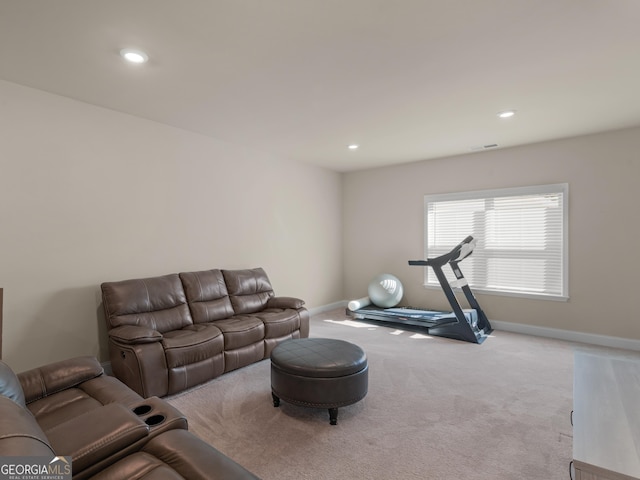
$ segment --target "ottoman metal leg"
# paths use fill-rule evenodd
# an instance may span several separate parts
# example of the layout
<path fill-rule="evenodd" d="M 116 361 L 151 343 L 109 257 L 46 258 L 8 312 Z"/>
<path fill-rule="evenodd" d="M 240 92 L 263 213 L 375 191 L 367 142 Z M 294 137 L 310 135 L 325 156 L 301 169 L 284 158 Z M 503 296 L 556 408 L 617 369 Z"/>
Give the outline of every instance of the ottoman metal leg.
<path fill-rule="evenodd" d="M 329 411 L 330 421 L 330 425 L 337 425 L 338 408 L 329 408 L 328 411 Z"/>
<path fill-rule="evenodd" d="M 273 403 L 274 407 L 279 407 L 280 403 L 280 400 L 278 396 L 276 396 L 272 391 L 272 395 Z"/>

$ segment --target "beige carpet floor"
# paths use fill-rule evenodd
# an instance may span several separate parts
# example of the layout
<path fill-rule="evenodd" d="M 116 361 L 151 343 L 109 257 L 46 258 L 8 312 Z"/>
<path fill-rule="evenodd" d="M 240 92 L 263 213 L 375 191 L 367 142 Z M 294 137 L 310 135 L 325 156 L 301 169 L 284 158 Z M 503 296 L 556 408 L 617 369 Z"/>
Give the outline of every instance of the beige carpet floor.
<path fill-rule="evenodd" d="M 270 391 L 270 364 L 267 360 L 224 375 L 206 384 L 169 398 L 169 402 L 186 414 L 190 430 L 265 480 L 342 479 L 512 480 L 521 478 L 547 480 L 568 479 L 572 450 L 572 428 L 570 422 L 572 401 L 573 344 L 566 342 L 497 331 L 481 345 L 434 337 L 349 320 L 341 309 L 314 316 L 311 321 L 311 336 L 343 339 L 360 345 L 367 353 L 369 366 L 369 393 L 361 402 L 339 409 L 338 425 L 330 426 L 327 411 L 282 404 L 280 408 L 273 408 Z"/>

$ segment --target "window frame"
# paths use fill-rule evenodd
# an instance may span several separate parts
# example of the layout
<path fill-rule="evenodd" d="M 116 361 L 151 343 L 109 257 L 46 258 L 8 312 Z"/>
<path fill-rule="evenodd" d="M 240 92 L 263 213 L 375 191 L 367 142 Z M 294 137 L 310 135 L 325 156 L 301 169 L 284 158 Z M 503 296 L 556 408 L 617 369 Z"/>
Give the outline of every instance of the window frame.
<path fill-rule="evenodd" d="M 569 221 L 568 217 L 569 209 L 569 187 L 568 183 L 552 184 L 517 187 L 437 194 L 424 194 L 424 209 L 423 213 L 424 231 L 424 242 L 423 249 L 425 258 L 429 258 L 429 247 L 428 243 L 429 225 L 428 211 L 430 203 L 462 200 L 493 199 L 497 198 L 529 195 L 562 194 L 562 250 L 561 281 L 561 293 L 557 295 L 553 294 L 484 288 L 470 283 L 472 290 L 478 293 L 501 296 L 561 301 L 569 301 Z M 429 267 L 424 267 L 423 280 L 423 287 L 427 289 L 441 289 L 439 283 L 428 283 L 428 273 Z M 459 266 L 464 274 L 464 260 Z M 466 233 L 475 237 L 474 232 Z"/>

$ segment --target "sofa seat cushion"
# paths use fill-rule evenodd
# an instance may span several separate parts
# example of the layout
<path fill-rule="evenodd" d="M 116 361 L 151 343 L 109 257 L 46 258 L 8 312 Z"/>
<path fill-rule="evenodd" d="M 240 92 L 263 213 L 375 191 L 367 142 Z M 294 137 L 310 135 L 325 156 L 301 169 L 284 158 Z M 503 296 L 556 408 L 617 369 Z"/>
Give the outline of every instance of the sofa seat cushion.
<path fill-rule="evenodd" d="M 107 376 L 102 376 L 82 383 L 77 387 L 67 389 L 50 395 L 30 403 L 27 406 L 45 432 L 61 424 L 87 412 L 107 404 L 116 402 L 126 405 L 135 405 L 141 401 L 142 397 L 131 390 L 115 378 Z"/>
<path fill-rule="evenodd" d="M 119 480 L 123 479 L 132 480 L 184 480 L 184 477 L 158 458 L 144 452 L 136 452 L 119 461 L 91 478 L 95 480 Z"/>
<path fill-rule="evenodd" d="M 111 376 L 104 375 L 102 376 L 85 382 L 78 386 L 85 394 L 95 399 L 103 405 L 116 402 L 128 406 L 137 405 L 143 398 L 116 378 Z"/>
<path fill-rule="evenodd" d="M 247 315 L 236 315 L 230 318 L 213 322 L 223 333 L 224 339 L 224 347 L 225 351 L 232 350 L 260 342 L 264 339 L 265 329 L 263 322 L 258 317 Z"/>
<path fill-rule="evenodd" d="M 120 458 L 123 451 L 136 449 L 136 445 L 146 441 L 149 436 L 150 426 L 139 416 L 128 407 L 115 402 L 82 414 L 47 431 L 47 436 L 52 447 L 58 455 L 71 456 L 74 477 L 80 472 L 88 469 L 92 469 L 95 464 L 104 461 L 112 463 L 114 458 Z"/>
<path fill-rule="evenodd" d="M 279 338 L 291 334 L 300 328 L 300 316 L 297 310 L 291 309 L 269 308 L 259 312 L 250 315 L 259 319 L 264 323 L 265 329 L 265 338 Z"/>
<path fill-rule="evenodd" d="M 102 404 L 79 388 L 71 388 L 28 404 L 28 407 L 42 427 L 45 432 L 61 423 L 63 423 L 86 412 L 100 407 Z"/>
<path fill-rule="evenodd" d="M 221 330 L 212 324 L 194 324 L 179 330 L 167 332 L 163 335 L 162 343 L 164 347 L 166 356 L 167 364 L 168 368 L 175 368 L 200 362 L 213 357 L 222 353 L 224 348 L 224 342 Z"/>

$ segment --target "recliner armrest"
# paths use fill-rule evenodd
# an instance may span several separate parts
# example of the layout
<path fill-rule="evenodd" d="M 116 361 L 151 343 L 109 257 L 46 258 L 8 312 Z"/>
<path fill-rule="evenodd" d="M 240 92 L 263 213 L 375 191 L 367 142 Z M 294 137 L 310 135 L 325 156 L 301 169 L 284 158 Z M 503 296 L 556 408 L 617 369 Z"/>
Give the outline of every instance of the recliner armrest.
<path fill-rule="evenodd" d="M 301 308 L 305 305 L 304 301 L 298 298 L 290 297 L 272 297 L 267 301 L 266 308 L 290 308 L 297 309 Z"/>
<path fill-rule="evenodd" d="M 46 436 L 32 414 L 26 408 L 22 407 L 7 397 L 0 395 L 0 452 L 3 457 L 12 456 L 42 456 L 55 455 L 54 451 L 50 445 Z"/>
<path fill-rule="evenodd" d="M 122 344 L 133 344 L 152 343 L 160 341 L 163 337 L 161 333 L 156 330 L 146 327 L 129 325 L 119 326 L 108 331 L 108 336 Z"/>
<path fill-rule="evenodd" d="M 98 462 L 118 453 L 122 454 L 137 441 L 148 436 L 149 432 L 149 426 L 131 410 L 119 403 L 111 403 L 84 413 L 72 419 L 57 425 L 46 432 L 49 441 L 57 455 L 71 456 L 73 460 L 73 470 L 74 476 L 79 472 Z"/>
<path fill-rule="evenodd" d="M 77 357 L 49 364 L 17 374 L 24 393 L 27 404 L 50 395 L 76 386 L 79 384 L 102 375 L 104 371 L 102 367 L 95 357 L 86 356 L 84 357 Z"/>

